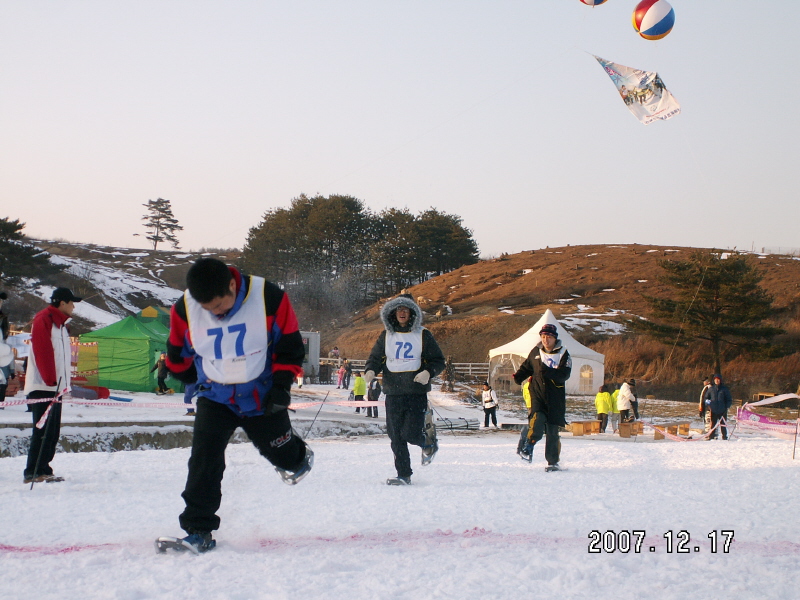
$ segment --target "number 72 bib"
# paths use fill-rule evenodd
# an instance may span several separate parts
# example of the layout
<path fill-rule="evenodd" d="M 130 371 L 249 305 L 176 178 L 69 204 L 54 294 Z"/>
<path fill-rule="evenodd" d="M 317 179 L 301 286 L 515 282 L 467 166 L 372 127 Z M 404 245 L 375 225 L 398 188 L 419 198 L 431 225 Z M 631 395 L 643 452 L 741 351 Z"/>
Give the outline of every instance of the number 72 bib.
<path fill-rule="evenodd" d="M 385 342 L 386 365 L 389 371 L 394 372 L 416 372 L 421 367 L 422 343 L 422 328 L 418 331 L 414 331 L 405 333 L 401 332 L 387 332 Z"/>

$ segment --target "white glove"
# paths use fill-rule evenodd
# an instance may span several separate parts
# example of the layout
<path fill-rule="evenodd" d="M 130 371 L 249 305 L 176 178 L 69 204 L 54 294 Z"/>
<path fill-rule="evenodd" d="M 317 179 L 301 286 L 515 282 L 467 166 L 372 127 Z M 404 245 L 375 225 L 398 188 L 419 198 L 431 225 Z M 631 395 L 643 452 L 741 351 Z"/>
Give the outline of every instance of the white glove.
<path fill-rule="evenodd" d="M 369 387 L 371 382 L 375 379 L 376 375 L 374 371 L 370 370 L 369 370 L 364 373 L 363 378 L 365 381 L 367 387 Z"/>
<path fill-rule="evenodd" d="M 413 381 L 422 385 L 427 385 L 430 379 L 430 373 L 426 370 L 422 370 L 414 377 Z"/>

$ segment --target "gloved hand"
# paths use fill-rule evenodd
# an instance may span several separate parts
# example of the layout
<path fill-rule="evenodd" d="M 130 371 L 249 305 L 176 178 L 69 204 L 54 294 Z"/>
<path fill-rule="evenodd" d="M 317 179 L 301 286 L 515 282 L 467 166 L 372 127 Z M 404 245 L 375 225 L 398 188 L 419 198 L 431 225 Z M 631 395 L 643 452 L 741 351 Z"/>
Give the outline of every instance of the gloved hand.
<path fill-rule="evenodd" d="M 271 405 L 271 411 L 267 414 L 273 414 L 281 410 L 285 410 L 291 403 L 291 397 L 288 390 L 278 385 L 273 385 L 268 394 L 268 401 Z"/>
<path fill-rule="evenodd" d="M 422 370 L 414 377 L 413 381 L 422 385 L 427 385 L 430 379 L 430 373 L 426 370 Z"/>
<path fill-rule="evenodd" d="M 364 373 L 363 378 L 365 381 L 367 387 L 369 387 L 371 382 L 375 379 L 376 375 L 374 371 L 370 370 L 369 370 Z"/>

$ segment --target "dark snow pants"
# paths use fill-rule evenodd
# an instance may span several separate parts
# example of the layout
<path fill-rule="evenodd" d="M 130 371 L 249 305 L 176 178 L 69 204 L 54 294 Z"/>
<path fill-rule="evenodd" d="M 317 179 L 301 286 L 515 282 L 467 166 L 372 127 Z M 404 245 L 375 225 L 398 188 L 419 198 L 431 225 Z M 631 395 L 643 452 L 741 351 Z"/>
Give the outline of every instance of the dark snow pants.
<path fill-rule="evenodd" d="M 305 456 L 305 444 L 292 430 L 288 412 L 284 409 L 275 414 L 250 417 L 239 417 L 225 405 L 200 397 L 197 402 L 197 414 L 195 418 L 191 455 L 188 464 L 188 474 L 185 489 L 182 494 L 186 507 L 179 519 L 180 526 L 188 533 L 213 531 L 219 528 L 220 519 L 216 514 L 221 502 L 221 484 L 225 467 L 225 449 L 238 426 L 242 428 L 263 457 L 277 467 L 292 471 L 299 468 Z M 260 507 L 254 506 L 253 510 L 258 511 Z"/>
<path fill-rule="evenodd" d="M 411 466 L 408 444 L 422 447 L 425 443 L 424 427 L 425 423 L 425 415 L 428 403 L 426 394 L 406 394 L 402 395 L 387 395 L 385 400 L 387 432 L 391 442 L 395 465 L 398 477 L 410 477 L 413 472 Z"/>
<path fill-rule="evenodd" d="M 599 429 L 601 434 L 605 432 L 608 424 L 608 413 L 597 413 L 596 420 L 600 421 Z"/>
<path fill-rule="evenodd" d="M 727 411 L 724 413 L 714 413 L 712 410 L 711 415 L 711 428 L 713 429 L 719 421 L 719 429 L 721 431 L 723 440 L 727 440 L 727 429 L 726 425 L 727 419 Z M 710 436 L 710 439 L 716 439 L 718 431 L 714 431 Z M 721 418 L 723 422 L 720 422 Z"/>
<path fill-rule="evenodd" d="M 40 402 L 27 405 L 31 408 L 33 426 L 30 444 L 24 476 L 26 478 L 54 474 L 50 464 L 55 455 L 60 433 L 62 406 L 60 402 L 54 403 L 44 426 L 40 429 L 35 426 L 50 405 L 50 402 Z M 33 391 L 26 396 L 30 399 L 54 398 L 57 393 L 49 391 Z M 38 460 L 38 470 L 36 467 Z"/>
<path fill-rule="evenodd" d="M 545 458 L 550 466 L 559 463 L 561 446 L 558 425 L 553 425 L 548 423 L 546 414 L 542 412 L 536 412 L 529 418 L 529 425 L 522 429 L 518 446 L 518 453 L 523 447 L 528 439 L 535 446 L 546 434 L 545 453 Z"/>
<path fill-rule="evenodd" d="M 484 427 L 489 427 L 490 416 L 493 424 L 497 426 L 496 406 L 491 408 L 484 408 L 485 417 L 484 422 Z"/>

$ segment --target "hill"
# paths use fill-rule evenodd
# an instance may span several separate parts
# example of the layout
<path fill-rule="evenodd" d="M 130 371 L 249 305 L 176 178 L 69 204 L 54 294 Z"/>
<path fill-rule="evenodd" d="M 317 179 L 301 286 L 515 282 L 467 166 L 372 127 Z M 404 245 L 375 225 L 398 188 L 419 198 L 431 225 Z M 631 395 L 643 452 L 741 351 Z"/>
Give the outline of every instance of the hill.
<path fill-rule="evenodd" d="M 631 245 L 566 246 L 505 255 L 461 268 L 408 289 L 425 312 L 426 325 L 433 331 L 444 351 L 456 362 L 485 362 L 489 349 L 518 337 L 549 307 L 579 341 L 606 355 L 606 374 L 612 382 L 631 375 L 645 381 L 639 393 L 659 393 L 661 397 L 691 399 L 700 379 L 709 374 L 712 362 L 702 344 L 673 348 L 627 333 L 625 320 L 650 316 L 641 294 L 662 295 L 667 291 L 658 281 L 660 260 L 672 257 L 684 261 L 696 248 Z M 65 272 L 44 281 L 33 276 L 23 289 L 12 289 L 6 308 L 15 327 L 23 328 L 43 305 L 50 287 L 66 285 L 86 299 L 72 329 L 77 334 L 117 320 L 152 304 L 169 306 L 181 293 L 188 268 L 199 256 L 214 256 L 228 263 L 238 260 L 237 250 L 198 252 L 140 250 L 56 241 L 38 240 L 35 244 L 52 255 L 51 261 L 65 266 Z M 768 361 L 755 361 L 732 350 L 726 358 L 726 377 L 743 389 L 740 398 L 756 391 L 795 392 L 800 371 L 800 257 L 788 255 L 754 254 L 764 287 L 774 296 L 777 313 L 773 323 L 787 331 L 775 341 L 798 350 Z M 344 318 L 334 318 L 320 330 L 324 352 L 336 345 L 350 358 L 366 358 L 382 326 L 378 315 L 382 301 Z M 304 308 L 297 307 L 302 328 Z"/>
<path fill-rule="evenodd" d="M 426 313 L 426 322 L 444 350 L 457 362 L 485 362 L 489 349 L 516 338 L 532 326 L 548 307 L 579 341 L 606 355 L 606 369 L 612 381 L 629 375 L 654 380 L 652 384 L 672 397 L 685 397 L 710 370 L 712 362 L 700 346 L 671 349 L 650 340 L 620 334 L 626 333 L 625 319 L 650 316 L 641 294 L 661 296 L 668 290 L 658 282 L 660 260 L 671 258 L 685 261 L 696 248 L 631 245 L 570 246 L 537 250 L 502 256 L 456 270 L 408 289 Z M 774 323 L 788 332 L 777 341 L 800 346 L 800 257 L 786 255 L 754 254 L 764 287 L 774 296 L 774 305 L 778 312 Z M 366 358 L 380 330 L 379 303 L 355 314 L 349 321 L 322 333 L 323 349 L 337 345 L 348 357 Z M 771 363 L 756 363 L 730 356 L 732 367 L 741 362 L 742 377 L 749 379 L 750 385 L 780 391 L 796 391 L 800 352 Z"/>
<path fill-rule="evenodd" d="M 190 265 L 200 256 L 213 256 L 228 262 L 238 259 L 238 251 L 223 251 L 193 252 L 144 250 L 49 240 L 29 240 L 39 248 L 49 253 L 51 262 L 65 267 L 62 272 L 53 276 L 39 277 L 33 272 L 23 287 L 6 289 L 9 293 L 9 299 L 4 306 L 4 312 L 9 314 L 13 328 L 29 330 L 29 324 L 35 313 L 44 307 L 52 287 L 64 286 L 71 288 L 75 294 L 84 298 L 75 314 L 71 328 L 73 335 L 81 334 L 125 317 L 151 305 L 170 306 L 180 295 L 185 286 L 185 275 Z"/>

